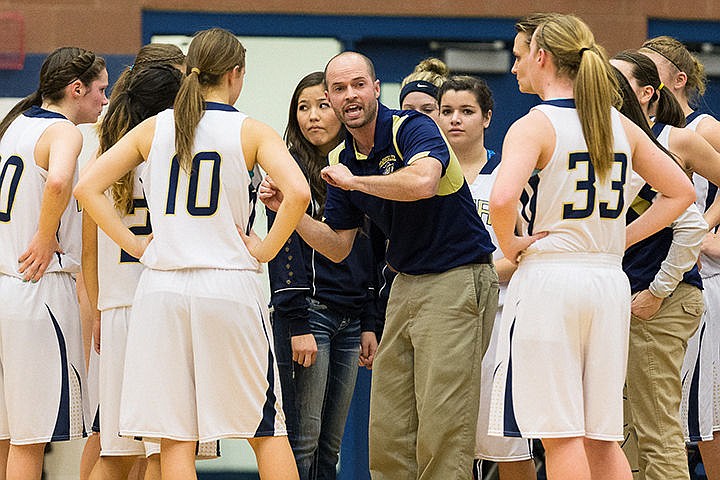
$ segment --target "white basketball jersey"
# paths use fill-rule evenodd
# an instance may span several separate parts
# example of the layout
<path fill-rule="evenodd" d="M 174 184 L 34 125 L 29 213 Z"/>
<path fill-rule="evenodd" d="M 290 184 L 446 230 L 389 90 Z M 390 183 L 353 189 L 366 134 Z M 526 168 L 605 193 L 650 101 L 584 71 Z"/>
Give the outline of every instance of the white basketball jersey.
<path fill-rule="evenodd" d="M 705 212 L 710 206 L 716 198 L 718 187 L 711 183 L 703 177 L 693 172 L 693 181 L 696 193 L 696 204 L 701 212 Z M 706 278 L 720 274 L 720 258 L 715 257 L 711 257 L 701 253 L 700 260 L 702 266 L 700 273 L 702 278 Z M 695 131 L 701 121 L 705 118 L 713 118 L 706 114 L 700 114 L 684 127 Z M 711 230 L 717 231 L 717 227 Z"/>
<path fill-rule="evenodd" d="M 175 140 L 173 110 L 167 110 L 157 115 L 154 136 L 148 160 L 140 175 L 150 212 L 154 237 L 140 261 L 148 267 L 160 270 L 170 270 L 188 268 L 212 268 L 246 270 L 259 270 L 259 263 L 248 251 L 236 228 L 248 231 L 254 214 L 254 185 L 246 166 L 241 143 L 241 129 L 246 116 L 228 105 L 208 102 L 203 116 L 196 129 L 191 175 L 182 169 L 175 158 Z"/>
<path fill-rule="evenodd" d="M 497 177 L 499 162 L 500 164 L 500 155 L 488 152 L 489 157 L 487 162 L 483 167 L 474 181 L 469 186 L 472 197 L 478 212 L 491 238 L 493 245 L 498 246 L 497 238 L 491 224 L 489 214 L 489 202 L 491 191 Z M 493 254 L 493 259 L 496 261 L 504 257 L 500 248 L 496 248 Z"/>
<path fill-rule="evenodd" d="M 113 308 L 131 306 L 139 279 L 144 267 L 137 259 L 121 249 L 102 230 L 98 228 L 98 280 L 99 284 L 98 301 L 98 309 L 102 311 Z M 152 230 L 147 205 L 137 171 L 134 176 L 133 201 L 133 211 L 128 214 L 120 212 L 123 222 L 136 236 L 148 236 Z"/>
<path fill-rule="evenodd" d="M 521 196 L 520 215 L 520 227 L 523 235 L 546 231 L 550 234 L 530 245 L 525 254 L 572 252 L 597 253 L 608 253 L 622 256 L 625 249 L 625 214 L 639 188 L 633 180 L 631 149 L 621 122 L 619 112 L 612 110 L 612 124 L 615 158 L 610 174 L 603 183 L 596 176 L 590 160 L 578 115 L 572 100 L 555 100 L 535 107 L 546 115 L 554 127 L 556 138 L 556 146 L 552 157 L 546 166 L 531 177 Z"/>
<path fill-rule="evenodd" d="M 27 248 L 37 230 L 44 190 L 48 172 L 36 164 L 34 150 L 39 139 L 48 127 L 57 122 L 70 122 L 63 115 L 34 107 L 15 118 L 0 141 L 0 246 L 0 273 L 20 278 L 18 259 Z M 81 217 L 77 202 L 72 198 L 61 217 L 57 237 L 63 253 L 56 253 L 45 272 L 69 272 L 74 273 L 79 272 L 81 248 Z"/>

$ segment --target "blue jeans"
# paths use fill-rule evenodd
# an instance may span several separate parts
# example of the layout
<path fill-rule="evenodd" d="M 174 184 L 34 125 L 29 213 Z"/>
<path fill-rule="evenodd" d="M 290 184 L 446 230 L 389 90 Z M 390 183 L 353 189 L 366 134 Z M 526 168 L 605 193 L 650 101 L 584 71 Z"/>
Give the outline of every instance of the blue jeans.
<path fill-rule="evenodd" d="M 301 480 L 335 480 L 340 445 L 357 376 L 360 339 L 360 319 L 337 312 L 311 299 L 309 322 L 318 347 L 318 351 L 315 364 L 308 368 L 293 363 L 288 330 L 281 320 L 274 322 L 275 339 L 281 383 L 290 439 Z"/>

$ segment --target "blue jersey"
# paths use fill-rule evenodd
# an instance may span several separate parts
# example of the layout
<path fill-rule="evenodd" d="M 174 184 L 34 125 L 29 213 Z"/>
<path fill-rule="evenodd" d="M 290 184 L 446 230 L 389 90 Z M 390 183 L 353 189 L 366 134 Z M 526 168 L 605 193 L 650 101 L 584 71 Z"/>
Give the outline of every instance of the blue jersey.
<path fill-rule="evenodd" d="M 673 239 L 673 231 L 671 227 L 666 227 L 661 230 L 627 249 L 623 258 L 623 269 L 629 278 L 632 294 L 648 288 L 660 269 L 663 261 L 667 256 Z M 649 208 L 657 192 L 650 185 L 645 184 L 627 212 L 626 220 L 628 224 L 637 219 L 643 212 Z M 702 289 L 702 281 L 696 264 L 682 276 L 684 282 Z M 653 132 L 663 146 L 668 147 L 667 142 L 668 132 L 671 127 L 661 123 L 656 123 L 653 127 Z"/>
<path fill-rule="evenodd" d="M 485 262 L 494 249 L 490 237 L 477 213 L 467 184 L 464 179 L 459 162 L 436 123 L 425 115 L 412 111 L 391 110 L 379 103 L 375 134 L 375 145 L 367 157 L 356 151 L 351 135 L 330 154 L 330 163 L 342 163 L 355 175 L 388 175 L 420 158 L 433 157 L 442 163 L 442 175 L 436 195 L 430 198 L 408 202 L 393 201 L 355 191 L 347 191 L 329 186 L 324 221 L 335 230 L 353 229 L 362 226 L 365 213 L 373 220 L 388 238 L 386 261 L 394 270 L 408 274 L 440 273 L 462 265 Z"/>

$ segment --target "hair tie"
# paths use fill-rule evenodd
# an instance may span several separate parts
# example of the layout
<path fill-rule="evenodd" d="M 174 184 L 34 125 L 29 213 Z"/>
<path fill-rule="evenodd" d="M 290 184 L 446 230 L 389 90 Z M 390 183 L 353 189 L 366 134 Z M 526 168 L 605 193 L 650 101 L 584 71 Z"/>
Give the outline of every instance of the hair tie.
<path fill-rule="evenodd" d="M 191 69 L 191 73 L 194 73 L 198 75 L 199 76 L 201 72 L 199 68 L 196 67 L 192 67 Z"/>
<path fill-rule="evenodd" d="M 664 83 L 661 82 L 657 88 L 657 92 L 660 92 L 664 87 Z"/>
<path fill-rule="evenodd" d="M 579 55 L 582 57 L 585 51 L 591 50 L 591 48 L 589 47 L 584 47 L 579 50 Z"/>

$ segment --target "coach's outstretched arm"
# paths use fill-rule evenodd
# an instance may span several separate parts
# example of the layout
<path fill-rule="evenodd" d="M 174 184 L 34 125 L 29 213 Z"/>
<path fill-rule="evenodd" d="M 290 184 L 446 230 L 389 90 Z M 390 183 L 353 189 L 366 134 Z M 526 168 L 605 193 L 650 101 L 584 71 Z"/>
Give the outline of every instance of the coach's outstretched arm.
<path fill-rule="evenodd" d="M 311 217 L 305 213 L 296 226 L 296 230 L 303 240 L 314 249 L 334 262 L 338 263 L 345 259 L 351 251 L 357 229 L 339 230 L 334 230 L 328 225 Z M 278 187 L 272 177 L 266 176 L 258 189 L 258 197 L 271 211 L 278 211 L 285 202 L 283 193 Z"/>
<path fill-rule="evenodd" d="M 422 157 L 388 175 L 375 175 L 361 176 L 353 175 L 344 164 L 336 164 L 323 168 L 321 174 L 323 179 L 331 185 L 344 190 L 361 192 L 388 200 L 403 201 L 415 201 L 436 196 L 442 172 L 442 166 L 441 162 L 432 157 Z"/>

